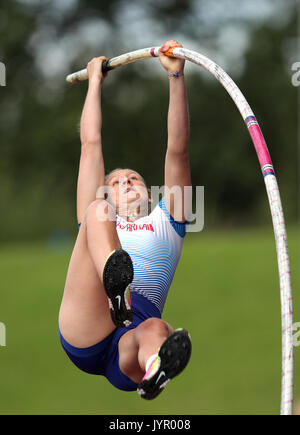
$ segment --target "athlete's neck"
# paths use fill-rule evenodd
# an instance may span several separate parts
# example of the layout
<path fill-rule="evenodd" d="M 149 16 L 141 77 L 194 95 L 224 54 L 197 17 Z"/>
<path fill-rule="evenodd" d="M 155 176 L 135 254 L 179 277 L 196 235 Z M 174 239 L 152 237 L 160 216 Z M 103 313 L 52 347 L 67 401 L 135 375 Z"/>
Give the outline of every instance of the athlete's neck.
<path fill-rule="evenodd" d="M 148 215 L 148 214 L 147 210 L 141 210 L 141 208 L 139 205 L 137 208 L 131 209 L 123 210 L 120 208 L 119 207 L 118 214 L 119 216 L 125 220 L 129 222 L 133 222 L 138 219 Z"/>

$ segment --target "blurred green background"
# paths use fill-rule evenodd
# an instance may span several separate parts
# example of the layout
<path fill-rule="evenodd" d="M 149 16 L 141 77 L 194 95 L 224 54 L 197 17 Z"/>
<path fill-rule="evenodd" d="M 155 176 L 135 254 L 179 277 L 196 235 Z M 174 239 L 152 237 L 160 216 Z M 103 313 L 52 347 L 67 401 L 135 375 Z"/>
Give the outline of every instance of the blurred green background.
<path fill-rule="evenodd" d="M 187 234 L 182 256 L 164 312 L 164 318 L 176 327 L 188 327 L 193 339 L 193 355 L 189 368 L 161 396 L 151 403 L 140 400 L 136 393 L 124 393 L 114 389 L 105 379 L 84 374 L 71 365 L 61 348 L 57 338 L 57 317 L 73 242 L 76 235 L 75 197 L 80 147 L 78 125 L 86 91 L 86 83 L 75 86 L 65 85 L 65 75 L 83 68 L 92 57 L 104 54 L 109 57 L 140 48 L 158 45 L 170 38 L 179 40 L 185 46 L 207 55 L 221 65 L 237 83 L 257 116 L 269 148 L 279 183 L 288 232 L 295 309 L 294 322 L 300 321 L 299 288 L 299 130 L 298 89 L 292 85 L 292 64 L 299 60 L 298 2 L 294 0 L 255 0 L 251 2 L 232 0 L 147 0 L 143 2 L 119 0 L 104 2 L 93 0 L 13 0 L 0 3 L 0 61 L 6 65 L 6 87 L 0 87 L 0 196 L 1 200 L 0 257 L 0 321 L 6 325 L 7 347 L 0 347 L 0 414 L 74 413 L 123 414 L 230 414 L 279 413 L 281 369 L 280 300 L 274 238 L 265 188 L 254 149 L 239 113 L 224 89 L 196 65 L 186 65 L 186 81 L 189 100 L 191 131 L 190 153 L 193 185 L 205 186 L 205 226 L 201 233 Z M 155 59 L 123 67 L 109 74 L 103 89 L 103 140 L 106 171 L 118 167 L 132 167 L 141 172 L 149 185 L 162 185 L 166 136 L 168 86 L 164 71 Z M 299 347 L 295 347 L 295 397 L 300 399 Z"/>

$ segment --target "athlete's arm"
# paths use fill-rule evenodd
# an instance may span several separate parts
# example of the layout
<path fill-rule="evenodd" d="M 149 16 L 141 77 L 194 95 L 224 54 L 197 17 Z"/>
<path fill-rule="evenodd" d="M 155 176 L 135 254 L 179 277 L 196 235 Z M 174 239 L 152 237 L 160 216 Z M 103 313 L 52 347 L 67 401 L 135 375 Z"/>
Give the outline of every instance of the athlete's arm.
<path fill-rule="evenodd" d="M 183 74 L 184 68 L 184 60 L 176 58 L 171 58 L 162 54 L 171 46 L 177 45 L 176 41 L 168 41 L 161 47 L 159 57 L 163 66 L 169 74 L 178 73 L 178 77 L 169 77 L 170 94 L 169 99 L 168 124 L 168 141 L 165 162 L 165 204 L 171 216 L 178 222 L 182 222 L 187 221 L 184 210 L 184 186 L 191 186 L 191 179 L 188 150 L 189 134 L 189 123 L 187 97 Z M 167 193 L 171 188 L 176 193 L 169 196 Z M 188 213 L 187 207 L 185 212 Z"/>
<path fill-rule="evenodd" d="M 81 222 L 87 208 L 96 198 L 97 189 L 105 184 L 105 174 L 102 150 L 101 130 L 102 124 L 101 99 L 101 86 L 106 75 L 102 75 L 102 63 L 105 57 L 99 57 L 90 61 L 87 67 L 89 78 L 88 90 L 81 117 L 80 126 L 81 152 L 77 188 L 77 216 L 78 222 Z"/>

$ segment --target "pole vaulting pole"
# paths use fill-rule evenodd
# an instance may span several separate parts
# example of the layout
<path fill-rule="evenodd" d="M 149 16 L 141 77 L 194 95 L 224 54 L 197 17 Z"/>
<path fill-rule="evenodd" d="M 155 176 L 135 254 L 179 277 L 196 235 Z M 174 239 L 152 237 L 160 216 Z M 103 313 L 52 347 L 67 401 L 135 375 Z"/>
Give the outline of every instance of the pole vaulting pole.
<path fill-rule="evenodd" d="M 192 62 L 204 68 L 218 80 L 230 95 L 240 112 L 249 132 L 258 157 L 265 183 L 272 217 L 276 246 L 279 273 L 281 308 L 282 338 L 282 372 L 281 395 L 281 415 L 292 415 L 293 399 L 293 377 L 294 363 L 293 340 L 293 303 L 286 229 L 278 185 L 271 159 L 267 146 L 256 118 L 245 98 L 235 83 L 221 67 L 208 58 L 194 51 L 181 47 L 173 47 L 165 54 L 174 57 L 178 57 Z M 160 47 L 150 47 L 131 52 L 109 59 L 103 63 L 103 72 L 137 61 L 158 56 Z M 73 84 L 88 79 L 87 68 L 66 77 L 67 82 Z"/>

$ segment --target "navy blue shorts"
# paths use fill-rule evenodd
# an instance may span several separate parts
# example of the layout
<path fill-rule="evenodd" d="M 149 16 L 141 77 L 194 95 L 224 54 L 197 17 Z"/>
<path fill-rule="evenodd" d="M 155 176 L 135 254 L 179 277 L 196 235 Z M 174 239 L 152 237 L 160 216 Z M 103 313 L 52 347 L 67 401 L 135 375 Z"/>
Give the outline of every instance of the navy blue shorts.
<path fill-rule="evenodd" d="M 130 330 L 135 328 L 141 323 L 147 319 L 152 317 L 161 318 L 161 314 L 157 307 L 145 297 L 133 291 L 131 293 L 133 320 L 132 324 L 127 328 L 119 327 L 114 330 L 110 335 L 100 342 L 92 346 L 85 348 L 78 348 L 71 345 L 64 339 L 59 331 L 60 340 L 64 350 L 72 362 L 80 369 L 86 373 L 105 376 L 112 385 L 121 390 L 128 391 L 133 391 L 137 389 L 137 384 L 135 383 L 122 373 L 119 367 L 119 359 L 118 342 L 123 335 Z"/>

